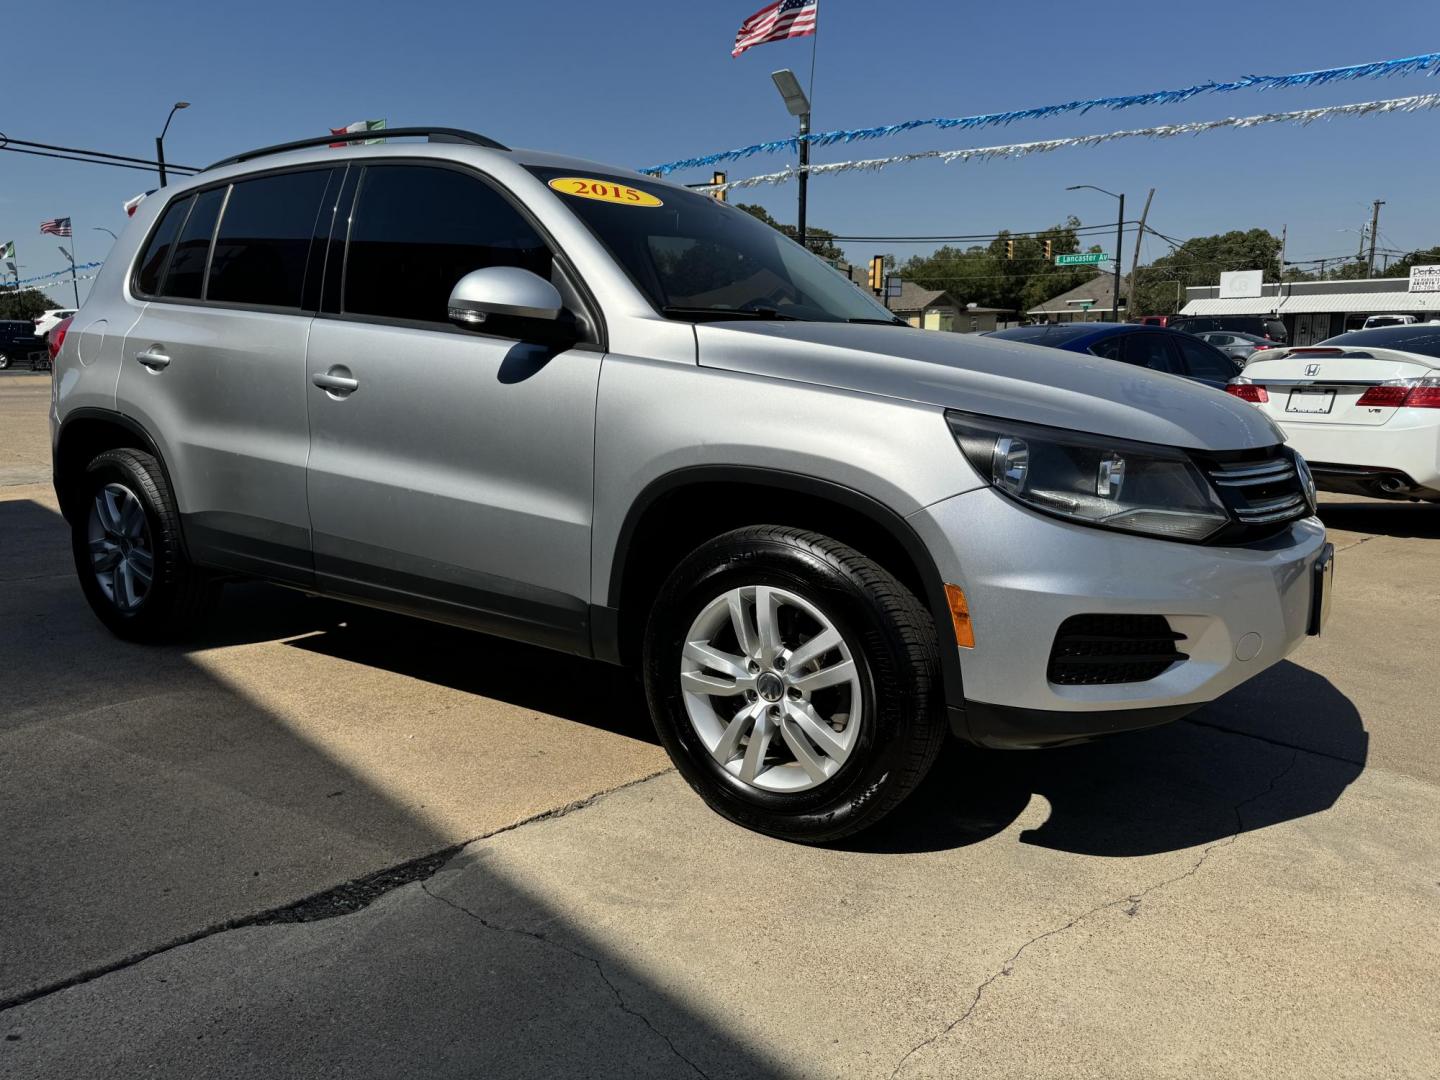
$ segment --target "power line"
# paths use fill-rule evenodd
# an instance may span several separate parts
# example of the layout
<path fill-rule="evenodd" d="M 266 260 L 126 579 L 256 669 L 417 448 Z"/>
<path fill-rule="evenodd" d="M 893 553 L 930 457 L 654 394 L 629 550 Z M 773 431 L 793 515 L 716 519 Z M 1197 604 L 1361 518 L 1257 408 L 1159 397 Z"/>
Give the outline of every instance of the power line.
<path fill-rule="evenodd" d="M 1084 225 L 1071 227 L 1059 225 L 1037 230 L 1019 231 L 1008 230 L 1003 232 L 980 234 L 923 236 L 833 236 L 826 239 L 836 242 L 861 243 L 938 243 L 987 240 L 1037 238 L 1050 234 L 1067 233 L 1086 234 L 1112 231 L 1116 226 L 1112 223 L 1101 225 Z M 1133 226 L 1137 222 L 1127 221 L 1125 226 Z"/>
<path fill-rule="evenodd" d="M 11 146 L 0 146 L 0 151 L 24 154 L 80 163 L 111 166 L 152 173 L 156 172 L 156 168 L 79 156 L 71 156 L 43 151 L 23 149 Z"/>
<path fill-rule="evenodd" d="M 158 170 L 160 162 L 142 158 L 105 152 L 11 138 L 0 132 L 0 150 L 85 163 L 107 165 L 153 172 Z M 192 174 L 202 171 L 196 167 L 181 165 L 173 166 L 167 163 L 166 167 L 175 171 Z"/>

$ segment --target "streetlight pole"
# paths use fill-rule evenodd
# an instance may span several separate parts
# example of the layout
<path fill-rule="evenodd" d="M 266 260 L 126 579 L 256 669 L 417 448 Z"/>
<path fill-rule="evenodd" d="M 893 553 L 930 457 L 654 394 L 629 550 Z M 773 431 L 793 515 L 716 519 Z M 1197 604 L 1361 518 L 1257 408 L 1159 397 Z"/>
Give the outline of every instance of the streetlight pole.
<path fill-rule="evenodd" d="M 93 231 L 103 231 L 110 235 L 114 240 L 118 240 L 118 235 L 113 231 L 105 227 L 92 227 Z"/>
<path fill-rule="evenodd" d="M 80 305 L 78 295 L 78 278 L 76 272 L 76 266 L 74 258 L 70 250 L 60 244 L 59 249 L 69 262 L 72 275 L 72 285 L 74 292 L 75 307 L 78 309 Z"/>
<path fill-rule="evenodd" d="M 1120 322 L 1121 288 L 1121 269 L 1120 254 L 1123 242 L 1124 213 L 1125 197 L 1123 193 L 1118 194 L 1093 185 L 1083 184 L 1066 187 L 1067 191 L 1086 189 L 1096 190 L 1118 200 L 1117 234 L 1116 239 L 1113 296 L 1114 318 L 1116 322 Z"/>
<path fill-rule="evenodd" d="M 781 95 L 790 114 L 797 117 L 799 122 L 798 152 L 799 156 L 797 226 L 798 241 L 804 247 L 807 242 L 807 226 L 806 219 L 809 155 L 809 141 L 811 104 L 793 72 L 787 68 L 772 73 L 772 80 Z"/>
<path fill-rule="evenodd" d="M 163 141 L 176 111 L 188 108 L 190 103 L 186 101 L 175 102 L 171 109 L 161 133 L 156 138 L 156 157 L 158 169 L 159 187 L 164 188 L 167 180 L 165 165 Z"/>

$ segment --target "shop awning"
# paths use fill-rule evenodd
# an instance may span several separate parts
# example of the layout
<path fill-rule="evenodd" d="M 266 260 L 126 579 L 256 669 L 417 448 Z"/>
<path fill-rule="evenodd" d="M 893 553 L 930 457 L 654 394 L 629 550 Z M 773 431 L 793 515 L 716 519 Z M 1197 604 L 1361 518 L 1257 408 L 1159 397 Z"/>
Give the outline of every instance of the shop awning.
<path fill-rule="evenodd" d="M 1242 299 L 1202 299 L 1189 301 L 1180 313 L 1186 315 L 1253 315 L 1319 313 L 1440 313 L 1440 293 L 1395 292 L 1376 292 L 1326 293 L 1259 297 Z"/>

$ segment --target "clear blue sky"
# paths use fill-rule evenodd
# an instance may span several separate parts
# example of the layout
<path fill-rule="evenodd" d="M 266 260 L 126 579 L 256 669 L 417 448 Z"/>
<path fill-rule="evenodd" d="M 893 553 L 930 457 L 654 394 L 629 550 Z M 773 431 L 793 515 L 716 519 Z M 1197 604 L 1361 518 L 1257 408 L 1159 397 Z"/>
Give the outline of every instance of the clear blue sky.
<path fill-rule="evenodd" d="M 767 76 L 781 66 L 808 74 L 809 39 L 765 45 L 732 60 L 728 51 L 737 26 L 761 0 L 651 5 L 562 0 L 534 4 L 251 1 L 243 4 L 80 1 L 56 9 L 35 3 L 10 4 L 5 19 L 9 77 L 0 98 L 0 130 L 14 137 L 146 156 L 172 102 L 194 102 L 171 126 L 166 157 L 200 165 L 245 148 L 311 135 L 363 117 L 473 128 L 515 145 L 543 147 L 636 166 L 791 134 L 793 126 Z M 1005 110 L 1086 97 L 1171 88 L 1254 73 L 1277 74 L 1440 50 L 1434 0 L 1398 0 L 1369 8 L 1344 0 L 1178 3 L 892 3 L 822 0 L 814 119 L 817 130 Z M 1288 224 L 1291 259 L 1353 253 L 1372 198 L 1382 198 L 1381 245 L 1404 249 L 1440 242 L 1434 193 L 1440 157 L 1440 112 L 1217 133 L 1160 142 L 1133 142 L 980 165 L 924 163 L 812 181 L 810 221 L 843 234 L 969 233 L 1040 228 L 1074 213 L 1089 224 L 1113 220 L 1114 203 L 1092 192 L 1065 192 L 1066 184 L 1090 183 L 1128 194 L 1136 206 L 1156 187 L 1151 223 L 1173 237 Z M 71 215 L 79 260 L 103 258 L 111 240 L 94 226 L 122 229 L 122 200 L 154 184 L 145 174 L 0 153 L 0 241 L 16 239 L 24 277 L 63 267 L 54 239 L 37 234 L 41 219 Z M 977 132 L 923 130 L 903 137 L 817 151 L 816 161 L 1018 141 L 1440 91 L 1440 79 L 1413 76 L 1301 89 L 1204 97 L 1180 104 L 1029 122 Z M 793 187 L 745 194 L 785 221 L 794 220 Z M 783 167 L 783 157 L 764 156 L 728 166 L 732 178 Z M 877 252 L 856 244 L 848 253 L 858 262 Z M 923 248 L 889 246 L 900 257 Z M 1147 240 L 1146 258 L 1165 249 Z"/>

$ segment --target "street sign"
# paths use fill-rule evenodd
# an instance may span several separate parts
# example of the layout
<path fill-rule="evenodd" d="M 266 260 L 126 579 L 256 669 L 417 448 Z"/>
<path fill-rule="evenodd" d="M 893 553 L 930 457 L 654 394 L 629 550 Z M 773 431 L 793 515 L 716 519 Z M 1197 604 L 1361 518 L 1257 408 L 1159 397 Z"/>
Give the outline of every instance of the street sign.
<path fill-rule="evenodd" d="M 1080 253 L 1076 254 L 1062 254 L 1055 257 L 1055 265 L 1091 265 L 1111 260 L 1111 256 L 1106 253 Z"/>
<path fill-rule="evenodd" d="M 1080 305 L 1082 310 L 1087 312 L 1092 308 L 1094 301 L 1092 300 L 1081 300 Z"/>

